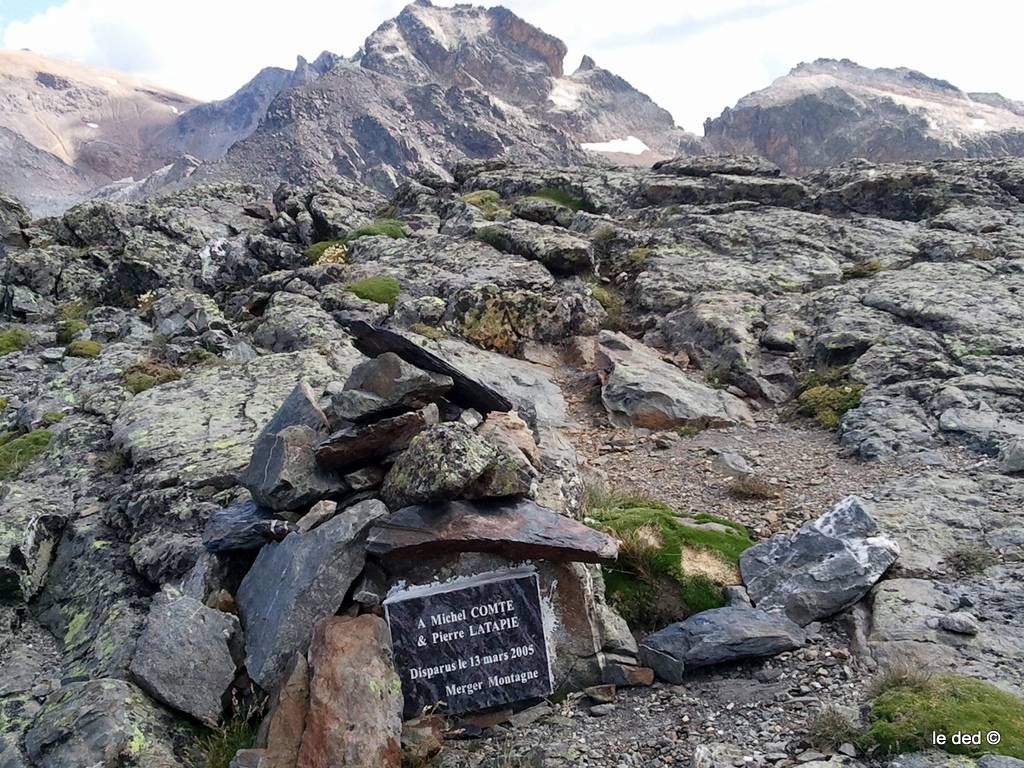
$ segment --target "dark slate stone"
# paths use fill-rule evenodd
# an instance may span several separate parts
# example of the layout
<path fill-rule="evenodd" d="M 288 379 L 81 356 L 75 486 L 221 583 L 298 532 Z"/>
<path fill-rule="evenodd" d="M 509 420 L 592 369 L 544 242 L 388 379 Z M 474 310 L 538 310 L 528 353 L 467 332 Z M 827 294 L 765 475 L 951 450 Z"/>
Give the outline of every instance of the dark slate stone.
<path fill-rule="evenodd" d="M 278 541 L 297 529 L 295 525 L 276 517 L 273 510 L 260 506 L 250 500 L 234 504 L 211 514 L 203 531 L 202 539 L 205 546 L 211 552 L 241 551 L 258 549 L 272 541 Z"/>
<path fill-rule="evenodd" d="M 194 599 L 168 590 L 156 595 L 152 601 L 146 627 L 139 639 L 129 671 L 141 688 L 162 703 L 188 714 L 211 727 L 215 727 L 221 719 L 223 697 L 235 678 L 236 664 L 231 652 L 231 644 L 235 642 L 240 631 L 238 619 L 233 616 L 207 607 Z"/>
<path fill-rule="evenodd" d="M 384 605 L 391 632 L 395 662 L 402 684 L 406 719 L 443 700 L 450 714 L 490 708 L 525 699 L 546 696 L 553 691 L 536 573 L 512 573 L 503 578 L 488 577 L 437 587 L 415 588 L 390 596 Z"/>
<path fill-rule="evenodd" d="M 402 559 L 438 556 L 464 552 L 485 552 L 498 554 L 511 559 L 541 559 L 566 562 L 611 563 L 618 557 L 616 541 L 603 533 L 527 500 L 500 499 L 475 502 L 455 501 L 437 504 L 409 506 L 378 522 L 370 533 L 366 549 L 372 554 L 387 558 Z"/>
<path fill-rule="evenodd" d="M 288 511 L 306 507 L 322 499 L 343 493 L 348 487 L 342 478 L 324 469 L 317 461 L 315 452 L 322 434 L 304 425 L 291 425 L 275 433 L 265 433 L 257 439 L 249 465 L 239 477 L 239 482 L 247 488 L 257 503 L 275 510 Z"/>
<path fill-rule="evenodd" d="M 380 458 L 407 447 L 411 439 L 427 426 L 438 421 L 437 406 L 432 404 L 418 411 L 402 414 L 370 424 L 349 424 L 323 440 L 316 448 L 316 460 L 320 466 L 335 471 L 343 471 L 374 459 Z"/>
<path fill-rule="evenodd" d="M 329 421 L 317 402 L 319 399 L 316 393 L 306 381 L 300 381 L 295 387 L 272 418 L 261 431 L 260 436 L 276 434 L 285 428 L 291 426 L 302 425 L 318 432 L 324 432 L 329 430 Z"/>
<path fill-rule="evenodd" d="M 686 667 L 698 667 L 734 661 L 747 658 L 769 656 L 799 647 L 806 641 L 805 633 L 800 626 L 780 614 L 771 614 L 754 608 L 726 607 L 701 612 L 682 622 L 673 624 L 645 638 L 640 645 L 640 658 L 642 663 L 654 669 L 658 677 L 673 684 L 681 684 Z"/>
<path fill-rule="evenodd" d="M 391 351 L 407 362 L 421 369 L 448 376 L 453 380 L 453 386 L 447 395 L 448 399 L 464 408 L 473 408 L 484 414 L 493 411 L 510 411 L 513 407 L 512 403 L 497 391 L 469 377 L 437 356 L 397 333 L 375 327 L 363 321 L 355 321 L 346 324 L 346 328 L 353 337 L 355 347 L 368 356 L 374 357 Z"/>
<path fill-rule="evenodd" d="M 319 619 L 334 614 L 341 605 L 350 587 L 363 569 L 365 558 L 365 538 L 371 523 L 387 514 L 387 508 L 378 500 L 367 500 L 346 509 L 335 517 L 306 534 L 292 533 L 281 542 L 265 545 L 239 587 L 237 600 L 245 632 L 247 672 L 266 691 L 272 690 L 279 681 L 291 657 L 307 650 L 314 625 Z"/>
<path fill-rule="evenodd" d="M 423 407 L 441 398 L 452 386 L 453 382 L 450 377 L 420 369 L 406 362 L 396 354 L 388 352 L 354 367 L 342 390 L 332 398 L 329 414 L 334 423 L 340 421 L 361 423 Z"/>
<path fill-rule="evenodd" d="M 781 534 L 748 549 L 741 556 L 739 565 L 743 581 L 753 604 L 763 610 L 782 612 L 802 626 L 832 615 L 852 605 L 865 596 L 899 555 L 899 545 L 884 535 L 859 498 L 851 496 L 844 499 L 825 515 L 804 525 L 795 534 Z"/>

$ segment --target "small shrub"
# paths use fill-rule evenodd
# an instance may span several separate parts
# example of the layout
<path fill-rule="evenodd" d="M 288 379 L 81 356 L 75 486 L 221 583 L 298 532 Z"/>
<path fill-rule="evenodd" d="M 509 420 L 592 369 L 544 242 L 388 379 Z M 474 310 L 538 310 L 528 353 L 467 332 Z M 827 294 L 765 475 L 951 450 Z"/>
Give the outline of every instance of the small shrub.
<path fill-rule="evenodd" d="M 9 328 L 0 331 L 0 357 L 5 356 L 14 352 L 22 349 L 31 342 L 32 336 L 28 331 L 16 328 Z"/>
<path fill-rule="evenodd" d="M 842 276 L 844 280 L 863 278 L 869 277 L 874 275 L 881 271 L 882 267 L 880 260 L 876 259 L 871 259 L 866 261 L 857 263 L 842 272 Z"/>
<path fill-rule="evenodd" d="M 0 480 L 14 479 L 31 461 L 43 453 L 48 446 L 52 437 L 51 433 L 45 429 L 36 429 L 26 434 L 6 433 L 0 436 Z"/>
<path fill-rule="evenodd" d="M 745 528 L 722 518 L 704 514 L 679 516 L 667 505 L 651 499 L 620 494 L 599 489 L 588 489 L 584 507 L 589 523 L 615 537 L 620 543 L 619 559 L 615 566 L 605 569 L 606 594 L 630 625 L 639 629 L 652 629 L 684 618 L 694 613 L 723 605 L 722 586 L 738 582 L 738 562 L 740 554 L 753 544 Z"/>
<path fill-rule="evenodd" d="M 255 745 L 257 726 L 249 720 L 237 717 L 212 730 L 200 740 L 200 748 L 206 756 L 207 761 L 205 765 L 209 768 L 228 768 L 237 752 L 244 749 L 250 749 Z"/>
<path fill-rule="evenodd" d="M 811 373 L 807 378 L 797 400 L 799 413 L 812 418 L 825 429 L 837 429 L 844 413 L 859 406 L 863 384 L 851 382 L 847 376 L 848 369 L 838 368 L 826 368 Z"/>
<path fill-rule="evenodd" d="M 834 750 L 846 743 L 855 743 L 862 734 L 862 729 L 844 711 L 830 704 L 825 706 L 810 719 L 807 726 L 807 738 L 813 747 L 820 750 Z"/>
<path fill-rule="evenodd" d="M 995 552 L 986 545 L 975 542 L 964 542 L 957 545 L 946 554 L 945 560 L 948 566 L 956 572 L 965 575 L 978 574 L 990 567 L 997 564 L 999 560 Z"/>
<path fill-rule="evenodd" d="M 309 246 L 304 253 L 310 264 L 344 264 L 347 252 L 344 240 L 329 240 L 319 242 Z"/>
<path fill-rule="evenodd" d="M 530 196 L 547 200 L 575 211 L 583 211 L 594 212 L 593 206 L 589 204 L 586 200 L 582 198 L 555 187 L 546 187 Z"/>
<path fill-rule="evenodd" d="M 874 748 L 884 754 L 910 752 L 932 747 L 932 733 L 951 734 L 957 732 L 982 733 L 982 745 L 947 743 L 938 747 L 950 753 L 973 755 L 991 753 L 1024 759 L 1024 701 L 981 680 L 959 675 L 946 674 L 933 677 L 926 685 L 913 687 L 893 686 L 881 693 L 871 704 L 868 728 L 861 742 L 865 749 Z M 1000 733 L 1001 739 L 996 745 L 986 742 L 985 735 L 992 732 Z"/>
<path fill-rule="evenodd" d="M 162 384 L 179 379 L 180 375 L 176 368 L 167 364 L 153 360 L 133 364 L 124 373 L 125 387 L 135 395 Z"/>
<path fill-rule="evenodd" d="M 393 307 L 400 292 L 400 285 L 395 278 L 388 276 L 369 277 L 346 286 L 347 290 L 362 299 Z"/>
<path fill-rule="evenodd" d="M 479 209 L 485 218 L 490 220 L 494 218 L 500 209 L 499 204 L 501 200 L 501 195 L 496 191 L 487 189 L 471 192 L 462 196 L 461 199 L 468 204 Z"/>
<path fill-rule="evenodd" d="M 729 487 L 729 491 L 734 497 L 745 499 L 760 499 L 764 500 L 781 498 L 781 491 L 771 484 L 759 478 L 751 476 L 734 478 Z"/>
<path fill-rule="evenodd" d="M 98 342 L 90 340 L 80 340 L 71 342 L 65 349 L 65 354 L 70 357 L 96 357 L 102 352 L 103 345 Z"/>
<path fill-rule="evenodd" d="M 80 320 L 63 320 L 57 324 L 56 342 L 61 345 L 68 345 L 73 341 L 76 334 L 88 327 L 84 321 Z"/>
<path fill-rule="evenodd" d="M 428 325 L 424 323 L 412 323 L 409 327 L 409 331 L 433 340 L 438 340 L 446 337 L 445 332 L 437 327 Z"/>
<path fill-rule="evenodd" d="M 351 242 L 363 237 L 374 236 L 384 236 L 395 239 L 404 239 L 406 236 L 403 224 L 397 220 L 384 218 L 376 221 L 370 224 L 359 227 L 349 233 L 345 239 L 346 242 Z"/>
<path fill-rule="evenodd" d="M 620 330 L 623 323 L 624 302 L 621 296 L 614 288 L 600 284 L 591 285 L 591 291 L 594 297 L 606 312 L 607 316 L 605 327 L 611 330 Z"/>

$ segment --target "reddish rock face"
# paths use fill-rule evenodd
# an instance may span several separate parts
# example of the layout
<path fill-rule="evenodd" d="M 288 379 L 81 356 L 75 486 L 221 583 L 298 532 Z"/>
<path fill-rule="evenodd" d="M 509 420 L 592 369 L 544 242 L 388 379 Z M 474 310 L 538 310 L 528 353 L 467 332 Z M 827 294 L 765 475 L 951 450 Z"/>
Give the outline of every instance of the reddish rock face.
<path fill-rule="evenodd" d="M 386 624 L 381 618 L 369 614 L 356 617 L 332 617 L 322 620 L 315 628 L 309 654 L 311 672 L 309 709 L 296 768 L 399 768 L 401 763 L 401 713 L 403 703 L 399 679 L 392 665 L 390 639 Z"/>

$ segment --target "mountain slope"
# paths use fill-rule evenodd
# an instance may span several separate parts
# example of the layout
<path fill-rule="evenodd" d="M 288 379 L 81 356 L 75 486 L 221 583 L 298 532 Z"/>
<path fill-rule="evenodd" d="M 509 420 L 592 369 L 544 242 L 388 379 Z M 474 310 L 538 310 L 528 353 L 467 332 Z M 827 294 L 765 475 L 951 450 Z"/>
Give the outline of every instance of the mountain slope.
<path fill-rule="evenodd" d="M 995 94 L 968 94 L 945 81 L 934 79 L 910 69 L 868 69 L 847 60 L 822 59 L 801 64 L 763 90 L 747 95 L 717 118 L 705 122 L 705 138 L 711 146 L 721 152 L 755 152 L 779 164 L 787 172 L 794 174 L 861 156 L 876 162 L 945 158 L 988 157 L 1024 154 L 1024 105 Z"/>
<path fill-rule="evenodd" d="M 222 166 L 204 169 L 197 177 L 312 183 L 340 175 L 353 177 L 382 189 L 392 189 L 403 177 L 425 167 L 442 173 L 461 158 L 493 158 L 568 163 L 608 156 L 608 152 L 588 153 L 582 145 L 595 145 L 600 150 L 639 149 L 641 163 L 697 150 L 700 140 L 676 127 L 670 115 L 619 77 L 597 67 L 588 57 L 573 75 L 563 73 L 566 44 L 502 8 L 484 8 L 462 5 L 444 9 L 419 0 L 376 29 L 353 59 L 339 62 L 316 81 L 283 90 L 270 105 L 264 119 L 251 136 L 233 145 Z"/>
<path fill-rule="evenodd" d="M 0 126 L 15 135 L 25 144 L 48 154 L 53 160 L 34 154 L 23 145 L 16 160 L 2 164 L 0 187 L 19 191 L 22 197 L 48 210 L 94 186 L 135 174 L 144 174 L 163 164 L 168 158 L 152 145 L 151 135 L 197 102 L 130 75 L 43 57 L 28 51 L 0 51 Z M 16 143 L 8 135 L 7 144 Z M 58 163 L 72 170 L 62 170 Z"/>

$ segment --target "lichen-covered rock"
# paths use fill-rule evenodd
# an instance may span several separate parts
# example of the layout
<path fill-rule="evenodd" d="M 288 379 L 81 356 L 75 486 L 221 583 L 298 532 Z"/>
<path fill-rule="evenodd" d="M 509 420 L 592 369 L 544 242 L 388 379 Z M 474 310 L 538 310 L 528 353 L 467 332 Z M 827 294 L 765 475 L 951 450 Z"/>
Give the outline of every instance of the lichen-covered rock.
<path fill-rule="evenodd" d="M 139 638 L 130 667 L 131 674 L 140 687 L 159 701 L 188 714 L 212 728 L 220 722 L 224 697 L 235 677 L 236 663 L 232 653 L 232 646 L 241 646 L 240 629 L 237 618 L 205 606 L 196 600 L 169 589 L 154 596 L 145 628 Z"/>
<path fill-rule="evenodd" d="M 269 544 L 262 549 L 239 587 L 237 599 L 246 639 L 246 668 L 250 676 L 265 690 L 271 690 L 279 682 L 290 657 L 306 650 L 314 624 L 323 617 L 333 615 L 340 607 L 349 588 L 361 572 L 365 559 L 365 539 L 371 524 L 387 513 L 387 508 L 378 500 L 368 500 L 355 505 L 306 534 L 292 533 L 281 542 Z"/>
<path fill-rule="evenodd" d="M 183 762 L 198 757 L 189 751 L 193 741 L 186 727 L 164 714 L 136 688 L 123 680 L 104 678 L 83 682 L 70 683 L 48 697 L 43 708 L 26 734 L 25 747 L 30 759 L 40 768 L 66 768 L 70 766 L 85 766 L 105 768 L 176 768 Z"/>
<path fill-rule="evenodd" d="M 463 498 L 469 499 L 529 494 L 535 472 L 522 453 L 517 456 L 479 436 L 465 424 L 454 422 L 431 426 L 413 438 L 408 447 L 395 461 L 385 478 L 381 491 L 382 497 L 391 508 L 396 509 L 412 504 Z"/>
<path fill-rule="evenodd" d="M 823 516 L 802 526 L 795 534 L 777 536 L 747 549 L 740 557 L 740 572 L 752 602 L 759 610 L 781 612 L 802 626 L 834 614 L 852 605 L 863 597 L 895 561 L 900 552 L 899 544 L 882 534 L 878 524 L 858 497 L 845 498 Z"/>
<path fill-rule="evenodd" d="M 629 425 L 653 429 L 668 429 L 681 426 L 723 426 L 752 421 L 752 416 L 747 405 L 735 396 L 694 381 L 673 365 L 662 360 L 651 350 L 620 333 L 603 331 L 599 337 L 599 348 L 609 368 L 602 389 L 602 400 L 613 423 L 620 426 Z"/>

